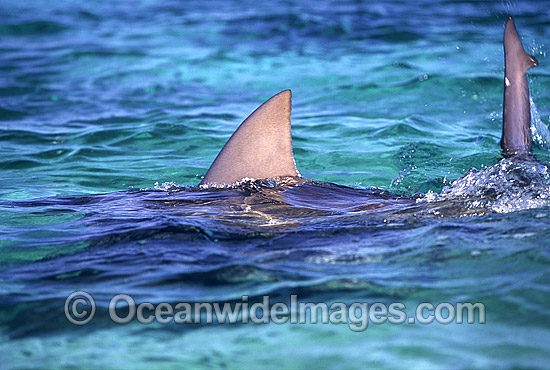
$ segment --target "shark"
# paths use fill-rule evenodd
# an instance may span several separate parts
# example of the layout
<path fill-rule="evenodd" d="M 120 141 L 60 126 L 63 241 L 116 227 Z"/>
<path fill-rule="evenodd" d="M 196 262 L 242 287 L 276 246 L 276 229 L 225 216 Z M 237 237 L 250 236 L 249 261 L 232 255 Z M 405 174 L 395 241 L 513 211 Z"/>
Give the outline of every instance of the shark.
<path fill-rule="evenodd" d="M 200 182 L 199 186 L 221 186 L 234 184 L 247 179 L 259 180 L 286 177 L 300 177 L 293 154 L 291 127 L 291 90 L 284 90 L 273 96 L 260 106 L 243 121 L 224 146 Z M 504 158 L 523 159 L 532 159 L 530 126 L 531 120 L 529 89 L 526 74 L 527 70 L 538 65 L 537 59 L 526 52 L 519 37 L 513 18 L 509 16 L 504 31 L 504 52 L 505 66 L 502 134 L 500 142 Z"/>

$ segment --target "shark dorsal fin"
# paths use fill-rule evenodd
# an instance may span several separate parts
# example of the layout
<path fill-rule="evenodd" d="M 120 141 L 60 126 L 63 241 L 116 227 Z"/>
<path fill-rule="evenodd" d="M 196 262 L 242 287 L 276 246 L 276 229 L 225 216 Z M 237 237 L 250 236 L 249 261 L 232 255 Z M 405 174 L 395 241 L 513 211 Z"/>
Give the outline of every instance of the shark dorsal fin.
<path fill-rule="evenodd" d="M 291 90 L 285 90 L 275 95 L 265 102 L 243 121 L 222 149 L 199 185 L 233 184 L 245 178 L 261 179 L 288 176 L 299 176 L 293 156 L 291 134 Z"/>
<path fill-rule="evenodd" d="M 510 17 L 506 25 L 504 35 L 505 71 L 504 90 L 503 123 L 501 146 L 506 156 L 526 154 L 530 153 L 531 147 L 530 120 L 531 122 L 529 91 L 527 79 L 525 75 L 526 71 L 530 68 L 539 65 L 536 58 L 526 53 L 520 40 L 512 17 Z"/>

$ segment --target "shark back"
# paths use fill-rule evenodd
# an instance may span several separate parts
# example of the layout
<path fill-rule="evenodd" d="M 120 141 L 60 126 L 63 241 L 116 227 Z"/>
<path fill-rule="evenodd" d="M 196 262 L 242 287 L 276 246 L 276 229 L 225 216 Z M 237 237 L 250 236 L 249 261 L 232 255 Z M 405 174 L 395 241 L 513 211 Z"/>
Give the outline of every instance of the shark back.
<path fill-rule="evenodd" d="M 529 154 L 531 150 L 531 142 L 530 125 L 531 119 L 529 93 L 528 83 L 525 74 L 528 69 L 538 65 L 536 58 L 526 53 L 519 38 L 513 19 L 510 17 L 506 25 L 504 35 L 505 70 L 504 89 L 503 124 L 501 142 L 501 146 L 506 156 Z"/>
<path fill-rule="evenodd" d="M 228 141 L 220 152 L 199 185 L 210 185 L 233 184 L 245 178 L 262 179 L 289 176 L 299 176 L 293 156 L 291 134 L 291 90 L 285 90 L 272 97 L 259 107 L 247 118 L 241 124 Z"/>

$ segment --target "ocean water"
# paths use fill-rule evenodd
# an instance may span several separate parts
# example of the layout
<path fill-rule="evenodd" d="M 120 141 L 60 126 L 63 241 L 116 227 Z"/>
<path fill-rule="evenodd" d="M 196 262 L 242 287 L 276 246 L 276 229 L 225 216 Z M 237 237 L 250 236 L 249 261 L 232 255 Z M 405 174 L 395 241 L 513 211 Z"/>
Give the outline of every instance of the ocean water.
<path fill-rule="evenodd" d="M 540 66 L 528 72 L 532 103 L 534 153 L 541 162 L 550 163 L 548 123 L 550 119 L 550 4 L 545 1 L 400 1 L 384 2 L 338 1 L 135 1 L 4 1 L 0 5 L 0 350 L 1 368 L 420 368 L 547 368 L 550 351 L 550 175 L 543 163 L 500 160 L 503 81 L 502 33 L 508 16 L 513 15 L 526 50 L 537 57 Z M 235 304 L 247 296 L 251 304 L 269 296 L 271 302 L 289 303 L 293 294 L 303 303 L 403 303 L 410 315 L 419 303 L 482 302 L 486 308 L 486 323 L 373 324 L 357 332 L 346 323 L 224 324 L 113 323 L 107 310 L 112 296 L 129 293 L 137 303 L 219 302 Z M 304 179 L 253 180 L 228 189 L 201 189 L 196 186 L 227 139 L 244 118 L 270 96 L 289 87 L 293 93 L 292 127 L 295 160 Z M 87 325 L 71 325 L 64 313 L 65 300 L 73 291 L 86 291 L 96 300 L 96 315 Z"/>

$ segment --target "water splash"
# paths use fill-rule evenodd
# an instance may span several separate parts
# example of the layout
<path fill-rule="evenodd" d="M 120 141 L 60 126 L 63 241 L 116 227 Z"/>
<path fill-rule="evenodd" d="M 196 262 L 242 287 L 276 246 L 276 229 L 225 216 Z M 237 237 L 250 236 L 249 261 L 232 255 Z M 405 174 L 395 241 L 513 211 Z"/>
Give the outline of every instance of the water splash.
<path fill-rule="evenodd" d="M 472 169 L 454 182 L 448 187 L 444 187 L 440 195 L 431 191 L 416 201 L 420 202 L 462 201 L 467 209 L 476 209 L 499 213 L 506 213 L 514 211 L 550 206 L 550 175 L 545 164 L 534 161 L 517 161 L 509 159 L 503 159 L 495 165 L 480 170 Z"/>
<path fill-rule="evenodd" d="M 188 190 L 189 186 L 183 186 L 178 184 L 174 182 L 165 182 L 159 185 L 157 181 L 154 186 L 154 190 L 169 192 L 174 192 L 184 190 Z M 148 189 L 143 189 L 146 190 L 150 190 Z"/>
<path fill-rule="evenodd" d="M 305 182 L 309 182 L 310 180 L 304 178 L 287 176 L 288 177 L 279 177 L 264 179 L 244 178 L 236 183 L 230 184 L 206 184 L 197 186 L 202 190 L 215 189 L 255 189 L 259 190 L 265 188 L 276 188 L 297 185 Z"/>

